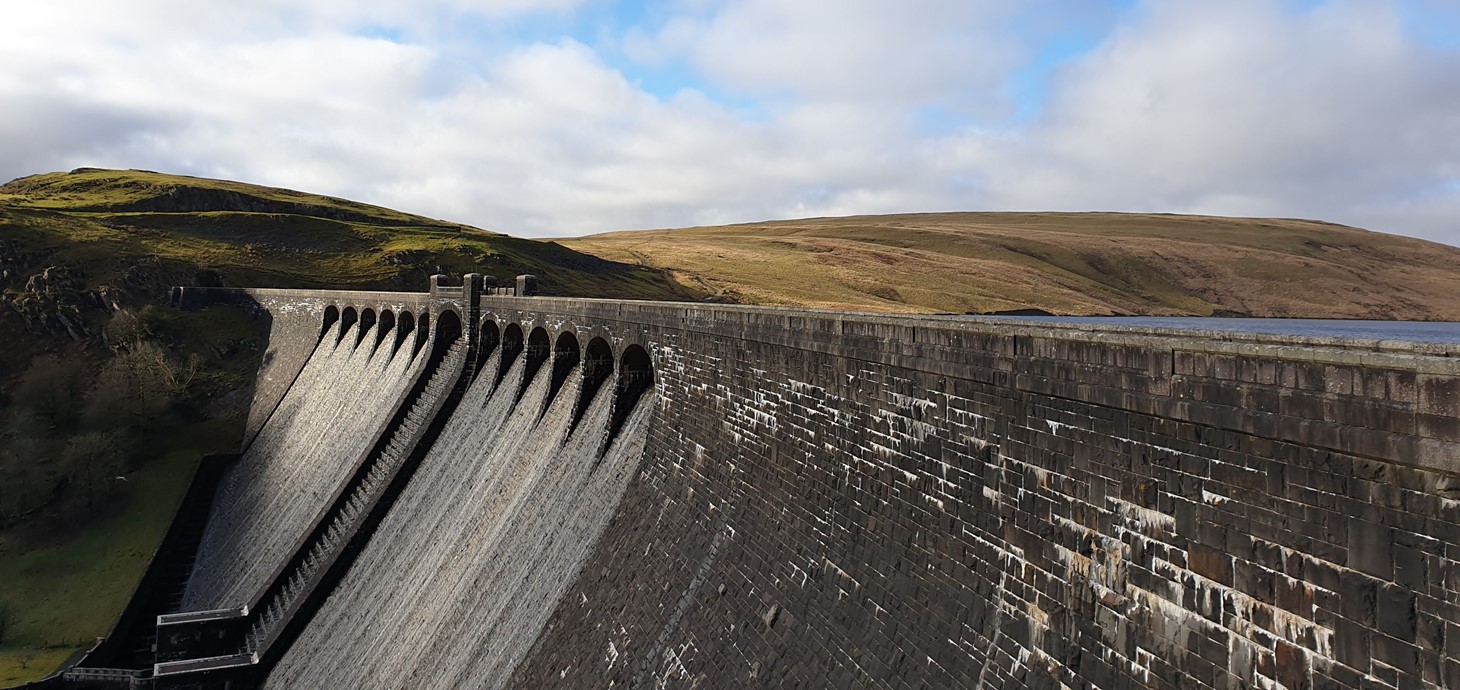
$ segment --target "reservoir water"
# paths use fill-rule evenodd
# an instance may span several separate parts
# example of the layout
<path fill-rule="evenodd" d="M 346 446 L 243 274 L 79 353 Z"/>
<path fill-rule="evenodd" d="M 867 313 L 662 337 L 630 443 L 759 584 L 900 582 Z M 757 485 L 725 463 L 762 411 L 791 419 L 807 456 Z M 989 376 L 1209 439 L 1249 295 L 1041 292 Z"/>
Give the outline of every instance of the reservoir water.
<path fill-rule="evenodd" d="M 1092 325 L 1098 327 L 1163 329 L 1308 337 L 1360 339 L 1446 344 L 1460 344 L 1460 323 L 1446 322 L 1253 318 L 1191 317 L 1076 317 L 1054 316 L 978 316 L 968 318 L 1044 323 Z"/>

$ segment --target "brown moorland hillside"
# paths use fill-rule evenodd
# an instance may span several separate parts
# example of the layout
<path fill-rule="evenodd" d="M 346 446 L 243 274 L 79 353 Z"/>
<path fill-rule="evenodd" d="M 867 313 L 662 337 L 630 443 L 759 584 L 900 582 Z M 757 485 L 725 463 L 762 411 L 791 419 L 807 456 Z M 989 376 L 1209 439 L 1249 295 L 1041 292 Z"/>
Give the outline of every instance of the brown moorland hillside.
<path fill-rule="evenodd" d="M 1460 321 L 1460 248 L 1318 221 L 1120 213 L 974 213 L 969 212 L 823 218 L 669 230 L 614 232 L 563 241 L 571 248 L 603 258 L 665 270 L 687 287 L 706 289 L 729 301 L 839 309 L 929 313 L 987 313 L 1032 308 L 1063 315 L 1242 315 L 1246 316 Z"/>

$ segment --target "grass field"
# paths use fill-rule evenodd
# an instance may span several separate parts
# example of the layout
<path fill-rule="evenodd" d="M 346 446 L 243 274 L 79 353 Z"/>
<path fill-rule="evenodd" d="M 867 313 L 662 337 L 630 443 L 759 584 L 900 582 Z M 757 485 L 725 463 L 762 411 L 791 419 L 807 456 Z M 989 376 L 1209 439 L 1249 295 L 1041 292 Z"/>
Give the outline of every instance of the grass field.
<path fill-rule="evenodd" d="M 608 233 L 565 241 L 566 246 L 607 259 L 665 270 L 684 285 L 748 303 L 878 311 L 954 313 L 1039 309 L 1058 314 L 1212 315 L 1217 314 L 1288 317 L 1460 320 L 1460 248 L 1315 221 L 1101 213 L 938 213 L 797 220 L 714 227 Z"/>
<path fill-rule="evenodd" d="M 202 454 L 196 451 L 175 450 L 126 477 L 131 489 L 124 502 L 101 509 L 89 524 L 79 524 L 45 543 L 34 543 L 28 536 L 14 532 L 0 537 L 0 604 L 13 610 L 13 622 L 5 642 L 0 645 L 0 687 L 42 678 L 76 652 L 89 648 L 97 638 L 106 634 L 125 605 L 172 518 Z"/>

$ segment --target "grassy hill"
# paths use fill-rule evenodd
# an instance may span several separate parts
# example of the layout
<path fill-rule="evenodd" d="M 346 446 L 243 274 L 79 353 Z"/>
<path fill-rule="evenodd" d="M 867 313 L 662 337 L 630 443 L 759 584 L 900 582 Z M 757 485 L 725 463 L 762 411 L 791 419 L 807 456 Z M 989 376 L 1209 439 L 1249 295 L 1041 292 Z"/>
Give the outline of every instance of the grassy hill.
<path fill-rule="evenodd" d="M 563 295 L 668 298 L 689 295 L 652 270 L 607 261 L 550 243 L 533 241 L 336 198 L 240 183 L 136 171 L 81 169 L 17 179 L 0 187 L 0 264 L 63 265 L 86 273 L 88 284 L 117 287 L 137 279 L 138 262 L 158 266 L 185 285 L 205 271 L 204 279 L 244 286 L 301 287 L 342 286 L 421 290 L 429 274 L 476 271 L 506 279 L 521 273 L 538 273 L 544 290 Z"/>
<path fill-rule="evenodd" d="M 0 332 L 6 336 L 0 351 L 0 687 L 41 677 L 106 632 L 127 601 L 202 455 L 237 450 L 261 342 L 252 318 L 225 307 L 189 314 L 164 306 L 171 285 L 216 285 L 424 290 L 429 274 L 478 272 L 503 279 L 534 272 L 548 294 L 659 299 L 696 296 L 652 269 L 608 261 L 554 244 L 522 239 L 355 202 L 281 189 L 145 172 L 84 169 L 22 178 L 0 186 Z"/>
<path fill-rule="evenodd" d="M 565 246 L 608 259 L 667 270 L 682 284 L 748 303 L 878 311 L 953 313 L 1038 309 L 1058 314 L 1208 315 L 1425 320 L 1460 320 L 1460 248 L 1316 221 L 1106 213 L 936 213 L 778 221 L 716 227 L 607 233 L 566 241 Z"/>

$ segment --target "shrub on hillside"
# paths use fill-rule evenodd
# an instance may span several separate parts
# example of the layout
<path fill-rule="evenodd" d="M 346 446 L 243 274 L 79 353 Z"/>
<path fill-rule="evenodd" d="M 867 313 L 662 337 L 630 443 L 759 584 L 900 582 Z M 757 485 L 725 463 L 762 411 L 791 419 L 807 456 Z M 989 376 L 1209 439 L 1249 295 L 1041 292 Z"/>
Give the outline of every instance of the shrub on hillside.
<path fill-rule="evenodd" d="M 22 411 L 30 413 L 36 422 L 48 428 L 64 427 L 75 421 L 81 409 L 81 381 L 87 373 L 87 363 L 79 358 L 64 359 L 54 356 L 43 356 L 32 360 L 29 367 L 22 375 L 13 395 L 13 404 Z"/>
<path fill-rule="evenodd" d="M 15 617 L 15 611 L 13 607 L 5 603 L 0 603 L 0 644 L 4 644 L 7 639 Z"/>
<path fill-rule="evenodd" d="M 47 505 L 54 499 L 65 480 L 64 476 L 46 456 L 49 452 L 45 443 L 32 436 L 9 436 L 0 441 L 0 525 L 11 523 Z"/>
<path fill-rule="evenodd" d="M 89 432 L 70 437 L 61 454 L 62 465 L 76 490 L 76 496 L 85 508 L 91 508 L 99 501 L 110 495 L 120 482 L 124 467 L 125 457 L 114 432 Z"/>

